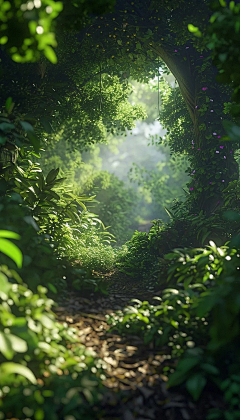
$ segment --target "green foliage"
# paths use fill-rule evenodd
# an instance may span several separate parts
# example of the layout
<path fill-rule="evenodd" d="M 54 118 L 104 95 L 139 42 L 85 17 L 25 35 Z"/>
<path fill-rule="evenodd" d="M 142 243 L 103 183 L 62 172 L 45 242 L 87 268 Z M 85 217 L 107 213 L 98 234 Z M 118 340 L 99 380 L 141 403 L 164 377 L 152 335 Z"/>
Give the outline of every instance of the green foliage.
<path fill-rule="evenodd" d="M 86 280 L 89 279 L 91 270 L 101 272 L 110 271 L 113 267 L 115 260 L 115 252 L 110 243 L 114 241 L 113 236 L 105 227 L 100 219 L 94 214 L 87 212 L 83 212 L 80 216 L 80 223 L 70 228 L 66 228 L 65 234 L 63 231 L 63 239 L 64 247 L 59 246 L 59 250 L 62 256 L 73 262 L 74 265 L 79 264 L 83 270 L 78 272 L 82 274 L 85 269 L 86 270 L 87 276 Z M 78 273 L 73 270 L 73 276 Z M 78 289 L 81 286 L 78 279 Z M 97 278 L 93 277 L 93 284 Z M 65 245 L 68 240 L 67 246 Z"/>
<path fill-rule="evenodd" d="M 0 225 L 5 227 L 6 230 L 15 232 L 21 237 L 18 241 L 18 245 L 22 252 L 23 256 L 23 260 L 22 267 L 17 270 L 20 275 L 24 278 L 25 282 L 33 291 L 37 291 L 37 287 L 41 284 L 56 291 L 61 289 L 66 284 L 63 278 L 65 273 L 64 263 L 56 259 L 54 255 L 53 249 L 50 245 L 45 235 L 39 235 L 36 223 L 31 214 L 30 209 L 23 205 L 22 197 L 16 193 L 12 193 L 9 197 L 0 197 Z M 1 263 L 9 266 L 10 268 L 15 269 L 16 265 L 7 256 L 1 255 L 0 258 Z"/>
<path fill-rule="evenodd" d="M 10 1 L 0 0 L 0 7 L 1 10 L 0 19 L 2 23 L 0 29 L 0 44 L 5 46 L 14 61 L 18 63 L 31 62 L 37 61 L 41 55 L 42 52 L 50 62 L 55 64 L 57 61 L 57 57 L 53 48 L 57 46 L 56 36 L 55 38 L 56 20 L 60 23 L 61 27 L 65 22 L 65 26 L 72 27 L 81 27 L 88 14 L 92 13 L 97 14 L 106 12 L 112 9 L 114 1 L 110 0 L 102 0 L 95 2 L 77 2 L 63 0 L 56 2 L 52 0 L 42 0 L 24 3 L 18 0 Z"/>
<path fill-rule="evenodd" d="M 153 272 L 157 267 L 158 260 L 157 258 L 157 254 L 152 254 L 150 250 L 150 243 L 148 235 L 144 232 L 140 232 L 136 231 L 131 240 L 126 243 L 119 251 L 117 255 L 116 264 L 120 271 L 125 273 L 130 276 L 138 279 L 146 277 L 150 271 Z"/>
<path fill-rule="evenodd" d="M 125 334 L 129 333 L 141 336 L 146 344 L 153 342 L 155 346 L 168 345 L 169 359 L 181 356 L 174 373 L 170 375 L 168 386 L 176 386 L 183 384 L 190 393 L 194 400 L 198 400 L 208 382 L 215 384 L 223 394 L 225 405 L 225 412 L 215 409 L 209 412 L 208 418 L 234 419 L 238 417 L 239 403 L 239 398 L 237 394 L 239 380 L 235 372 L 239 372 L 240 364 L 238 351 L 240 327 L 239 322 L 240 309 L 239 298 L 239 273 L 240 259 L 239 248 L 225 246 L 217 247 L 214 242 L 210 242 L 210 246 L 204 249 L 194 249 L 176 250 L 164 257 L 170 262 L 168 281 L 173 278 L 178 284 L 177 288 L 164 290 L 161 297 L 156 297 L 160 304 L 151 305 L 146 301 L 133 300 L 134 306 L 128 306 L 123 312 L 119 312 L 114 316 L 108 316 L 108 323 L 115 329 Z M 170 360 L 164 369 L 167 374 L 171 371 L 173 364 Z"/>
<path fill-rule="evenodd" d="M 4 418 L 8 416 L 22 418 L 23 414 L 35 419 L 58 419 L 59 409 L 65 415 L 79 415 L 79 405 L 81 405 L 80 412 L 88 418 L 92 418 L 92 406 L 100 397 L 99 391 L 101 368 L 101 360 L 97 360 L 94 353 L 86 349 L 79 342 L 78 330 L 71 328 L 66 329 L 67 325 L 56 322 L 55 316 L 51 309 L 54 302 L 46 296 L 47 288 L 38 285 L 36 295 L 31 291 L 14 270 L 10 270 L 6 265 L 0 265 L 0 272 L 0 374 L 0 415 Z M 19 235 L 9 231 L 0 231 L 1 237 L 19 239 Z M 9 250 L 8 248 L 6 254 L 15 261 L 16 246 Z"/>
<path fill-rule="evenodd" d="M 124 310 L 124 312 L 118 311 L 116 316 L 107 316 L 108 323 L 112 325 L 111 329 L 115 329 L 124 334 L 131 334 L 141 336 L 145 344 L 153 343 L 155 348 L 167 345 L 168 347 L 167 353 L 170 353 L 172 358 L 181 356 L 188 347 L 194 346 L 196 342 L 203 342 L 202 337 L 206 330 L 206 325 L 205 320 L 198 317 L 191 318 L 191 311 L 192 305 L 195 301 L 198 294 L 197 289 L 193 288 L 188 290 L 176 289 L 165 289 L 161 297 L 155 297 L 158 303 L 150 305 L 148 301 L 141 301 L 137 299 L 133 299 L 134 306 L 127 306 Z M 200 289 L 205 287 L 198 285 Z"/>
<path fill-rule="evenodd" d="M 185 104 L 179 87 L 175 84 L 175 87 L 170 86 L 162 75 L 160 84 L 161 106 L 159 114 L 159 120 L 163 126 L 167 131 L 165 138 L 160 138 L 159 142 L 170 147 L 171 152 L 176 153 L 181 153 L 188 152 L 191 147 L 191 143 L 194 139 L 193 125 L 187 108 Z"/>
<path fill-rule="evenodd" d="M 239 42 L 240 20 L 240 5 L 235 3 L 233 0 L 228 4 L 213 4 L 213 8 L 215 11 L 210 20 L 210 24 L 208 28 L 208 48 L 210 48 L 212 52 L 213 62 L 218 67 L 219 73 L 216 80 L 221 83 L 232 85 L 235 90 L 232 98 L 235 102 L 239 102 L 240 98 L 238 88 L 240 82 L 239 75 L 239 66 L 237 58 L 239 55 Z M 234 105 L 232 111 L 239 109 L 238 106 Z M 240 115 L 237 112 L 233 115 Z"/>
<path fill-rule="evenodd" d="M 231 213 L 229 203 L 230 198 L 227 200 L 228 206 L 224 207 L 220 212 L 212 214 L 211 217 L 206 217 L 203 212 L 196 214 L 190 214 L 186 213 L 184 204 L 176 202 L 174 206 L 170 210 L 166 209 L 170 217 L 170 223 L 163 223 L 161 219 L 152 221 L 153 225 L 150 229 L 149 234 L 140 232 L 136 232 L 132 239 L 125 244 L 119 251 L 116 258 L 116 263 L 121 271 L 133 277 L 140 278 L 157 277 L 160 284 L 165 277 L 164 273 L 166 268 L 167 262 L 163 259 L 164 255 L 170 252 L 175 248 L 199 247 L 207 244 L 211 240 L 215 242 L 220 246 L 224 244 L 227 240 L 234 240 L 236 233 L 240 230 L 239 219 L 233 220 L 235 216 L 235 212 Z M 232 193 L 236 195 L 235 185 L 233 182 Z"/>
<path fill-rule="evenodd" d="M 0 233 L 0 251 L 7 255 L 9 257 L 15 262 L 19 269 L 20 268 L 22 267 L 22 254 L 18 247 L 6 238 L 19 239 L 21 239 L 19 235 L 13 232 L 5 230 L 1 230 Z"/>
<path fill-rule="evenodd" d="M 99 292 L 102 294 L 108 294 L 107 290 L 108 286 L 106 282 L 102 276 L 97 275 L 93 272 L 93 268 L 101 271 L 105 271 L 105 265 L 107 265 L 107 270 L 111 269 L 111 264 L 109 267 L 105 258 L 103 265 L 103 260 L 98 260 L 95 255 L 91 258 L 89 258 L 90 250 L 85 255 L 83 250 L 80 250 L 83 263 L 84 267 L 90 267 L 90 269 L 77 268 L 77 266 L 71 269 L 71 275 L 72 279 L 71 284 L 71 288 L 77 291 L 84 292 L 89 291 Z M 105 253 L 103 251 L 103 256 L 107 255 L 106 249 L 104 249 Z M 93 252 L 96 250 L 92 247 Z"/>
<path fill-rule="evenodd" d="M 84 268 L 88 270 L 93 270 L 99 272 L 106 272 L 111 271 L 114 266 L 115 260 L 115 253 L 113 247 L 102 244 L 96 246 L 93 245 L 88 247 L 84 247 L 80 245 L 80 241 L 76 240 L 73 243 L 72 253 L 69 252 L 69 257 L 77 260 L 75 261 L 80 261 L 80 265 Z"/>
<path fill-rule="evenodd" d="M 187 166 L 187 158 L 185 155 L 181 156 L 177 155 L 171 156 L 169 153 L 169 148 L 164 147 L 160 147 L 160 149 L 165 155 L 165 160 L 157 163 L 156 169 L 146 169 L 135 164 L 133 164 L 133 168 L 131 168 L 129 177 L 131 181 L 136 182 L 142 186 L 143 192 L 146 191 L 149 193 L 156 203 L 158 210 L 159 217 L 166 217 L 165 212 L 165 207 L 172 206 L 174 200 L 179 200 L 184 197 L 184 188 L 186 187 L 187 177 L 185 173 Z"/>
<path fill-rule="evenodd" d="M 195 383 L 194 389 L 191 391 L 190 384 L 195 376 L 196 370 L 196 366 L 208 357 L 214 357 L 217 366 L 219 370 L 216 377 L 212 379 L 215 383 L 223 392 L 225 401 L 227 408 L 223 415 L 220 411 L 216 409 L 209 413 L 209 418 L 237 418 L 239 407 L 239 398 L 235 396 L 234 389 L 237 389 L 238 385 L 231 387 L 236 380 L 232 377 L 239 368 L 238 342 L 239 340 L 239 314 L 240 314 L 238 273 L 239 267 L 239 249 L 226 247 L 217 248 L 215 244 L 210 242 L 208 249 L 200 250 L 190 250 L 182 251 L 180 256 L 170 270 L 170 278 L 173 274 L 177 281 L 184 281 L 186 289 L 190 283 L 197 282 L 207 285 L 207 290 L 203 292 L 193 305 L 193 313 L 200 317 L 204 317 L 209 319 L 208 335 L 209 335 L 208 343 L 204 350 L 198 348 L 196 353 L 191 355 L 185 354 L 176 371 L 170 379 L 170 385 L 176 385 L 186 380 L 186 385 L 188 389 L 197 400 L 203 388 L 200 384 L 206 383 L 206 373 L 200 375 L 202 379 Z M 194 372 L 189 365 L 189 357 L 193 357 L 196 362 Z M 169 255 L 169 259 L 174 259 L 180 253 L 176 250 L 175 254 Z M 226 384 L 230 385 L 227 393 Z"/>
<path fill-rule="evenodd" d="M 8 97 L 5 104 L 5 108 L 0 114 L 0 138 L 1 152 L 0 156 L 1 166 L 5 166 L 16 162 L 18 155 L 18 151 L 24 146 L 28 146 L 30 150 L 33 148 L 36 154 L 39 150 L 40 144 L 33 127 L 28 121 L 23 121 L 24 118 L 19 116 L 18 117 L 11 115 L 15 104 L 13 102 L 11 97 Z"/>
<path fill-rule="evenodd" d="M 127 99 L 133 89 L 126 81 L 121 82 L 119 74 L 111 74 L 110 68 L 99 69 L 99 63 L 93 63 L 89 66 L 89 61 L 83 60 L 82 53 L 78 50 L 79 44 L 75 35 L 66 34 L 61 47 L 62 54 L 57 65 L 53 68 L 43 60 L 34 65 L 24 64 L 16 71 L 16 65 L 5 58 L 1 63 L 4 76 L 4 83 L 0 84 L 1 95 L 4 101 L 11 95 L 14 102 L 22 105 L 15 108 L 15 112 L 19 111 L 28 119 L 34 121 L 35 130 L 41 140 L 46 146 L 60 139 L 69 144 L 72 149 L 85 150 L 89 145 L 97 143 L 105 143 L 108 136 L 123 134 L 126 128 L 131 130 L 134 126 L 134 121 L 145 116 L 143 109 L 138 105 L 131 105 Z M 71 53 L 73 46 L 76 50 L 76 54 Z M 79 60 L 84 64 L 79 68 Z M 66 52 L 66 44 L 69 48 Z"/>
<path fill-rule="evenodd" d="M 125 186 L 123 181 L 120 181 L 114 174 L 105 173 L 102 171 L 90 180 L 92 184 L 92 188 L 87 188 L 87 182 L 84 190 L 85 194 L 95 194 L 96 203 L 90 206 L 96 214 L 98 214 L 104 225 L 109 227 L 109 232 L 114 235 L 117 240 L 117 245 L 124 243 L 131 237 L 132 232 L 130 228 L 134 221 L 136 214 L 136 202 L 138 202 L 139 198 L 138 194 L 130 187 Z"/>
<path fill-rule="evenodd" d="M 0 391 L 1 395 L 0 412 L 2 416 L 13 417 L 22 418 L 23 414 L 35 419 L 38 412 L 38 418 L 51 419 L 58 419 L 59 409 L 66 415 L 79 416 L 79 412 L 88 418 L 92 418 L 92 407 L 99 397 L 99 380 L 101 361 L 97 361 L 92 353 L 79 343 L 78 331 L 73 328 L 67 328 L 67 323 L 60 324 L 55 320 L 55 316 L 51 309 L 54 302 L 46 296 L 47 289 L 39 285 L 36 295 L 24 284 L 16 273 L 5 266 L 1 266 L 0 277 L 1 284 L 0 303 L 0 356 L 1 368 Z M 78 392 L 75 392 L 77 386 Z"/>
<path fill-rule="evenodd" d="M 197 402 L 209 381 L 218 387 L 224 398 L 225 410 L 214 410 L 208 414 L 208 418 L 234 419 L 239 417 L 239 337 L 240 330 L 239 275 L 239 191 L 237 166 L 232 154 L 238 146 L 239 86 L 239 6 L 231 1 L 228 8 L 224 0 L 213 4 L 216 11 L 210 21 L 208 38 L 199 37 L 207 32 L 206 26 L 209 16 L 205 0 L 196 9 L 196 1 L 179 1 L 173 9 L 171 2 L 150 3 L 139 2 L 135 5 L 118 2 L 114 15 L 86 18 L 87 13 L 105 9 L 106 3 L 83 2 L 77 12 L 84 12 L 83 17 L 67 23 L 78 7 L 75 2 L 34 1 L 22 5 L 16 0 L 12 3 L 0 1 L 3 35 L 0 39 L 16 63 L 10 62 L 4 54 L 1 63 L 2 79 L 1 94 L 6 107 L 0 117 L 1 171 L 0 221 L 5 230 L 0 237 L 0 248 L 8 255 L 1 255 L 0 288 L 0 345 L 2 398 L 1 402 L 2 416 L 55 419 L 67 416 L 93 418 L 91 411 L 99 383 L 98 366 L 77 340 L 77 332 L 57 323 L 51 309 L 53 301 L 46 297 L 46 284 L 53 294 L 58 291 L 58 281 L 65 280 L 80 292 L 89 287 L 105 292 L 104 283 L 92 270 L 104 271 L 113 268 L 115 253 L 109 244 L 113 238 L 95 214 L 87 214 L 83 201 L 88 199 L 59 188 L 58 170 L 48 170 L 45 177 L 38 165 L 31 162 L 30 155 L 39 151 L 40 145 L 35 133 L 39 133 L 46 145 L 57 136 L 82 150 L 94 142 L 104 142 L 109 134 L 119 134 L 132 127 L 134 120 L 145 115 L 141 108 L 127 102 L 132 87 L 127 83 L 130 75 L 143 82 L 158 73 L 163 58 L 178 76 L 179 88 L 172 89 L 162 83 L 163 101 L 162 117 L 172 152 L 188 152 L 190 165 L 186 172 L 191 176 L 186 203 L 177 203 L 168 212 L 172 222 L 164 226 L 160 220 L 154 221 L 149 235 L 137 232 L 118 254 L 117 260 L 119 269 L 135 278 L 152 278 L 168 268 L 168 279 L 176 288 L 164 291 L 156 306 L 140 301 L 108 321 L 122 332 L 129 331 L 142 336 L 146 344 L 167 345 L 168 359 L 165 372 L 173 372 L 175 358 L 181 358 L 169 380 L 169 386 L 183 385 Z M 130 204 L 116 180 L 105 196 L 102 189 L 100 199 L 109 199 L 109 203 L 98 204 L 101 215 L 112 224 L 117 234 L 123 235 L 124 211 Z M 54 21 L 59 27 L 59 65 L 53 66 L 44 59 L 31 66 L 18 66 L 17 62 L 36 61 L 43 52 L 48 60 L 56 64 Z M 218 81 L 229 84 L 229 89 L 219 89 L 206 47 L 207 38 L 218 73 Z M 65 28 L 78 29 L 82 23 L 90 23 L 82 33 L 66 33 Z M 229 111 L 236 120 L 221 122 L 222 116 Z M 74 268 L 65 267 L 63 258 L 75 263 Z M 229 107 L 229 93 L 233 86 L 233 106 Z M 210 248 L 196 248 L 210 240 Z M 14 240 L 18 240 L 23 257 L 17 250 Z M 92 384 L 90 370 L 98 377 Z M 164 255 L 179 245 L 184 248 Z M 25 162 L 22 168 L 18 154 Z M 185 99 L 187 107 L 182 102 L 181 93 Z M 228 239 L 230 243 L 221 247 Z"/>

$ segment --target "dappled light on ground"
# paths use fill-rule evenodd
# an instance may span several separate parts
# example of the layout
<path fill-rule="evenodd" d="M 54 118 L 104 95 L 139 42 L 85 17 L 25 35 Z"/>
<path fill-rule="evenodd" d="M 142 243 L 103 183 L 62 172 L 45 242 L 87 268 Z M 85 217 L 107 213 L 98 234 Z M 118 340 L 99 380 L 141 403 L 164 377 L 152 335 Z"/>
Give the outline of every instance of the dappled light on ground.
<path fill-rule="evenodd" d="M 92 350 L 103 360 L 104 378 L 102 382 L 104 386 L 103 399 L 94 411 L 99 413 L 99 420 L 155 420 L 159 418 L 166 420 L 202 420 L 203 412 L 207 407 L 211 408 L 220 403 L 213 397 L 211 391 L 199 406 L 195 405 L 183 391 L 174 389 L 168 390 L 166 386 L 168 378 L 165 374 L 163 367 L 171 365 L 175 368 L 176 360 L 170 361 L 171 357 L 167 346 L 162 348 L 156 347 L 151 342 L 148 346 L 137 335 L 122 336 L 115 332 L 109 332 L 109 326 L 106 319 L 106 315 L 114 315 L 117 311 L 122 310 L 135 298 L 142 299 L 154 303 L 153 297 L 161 294 L 161 291 L 150 291 L 145 287 L 137 282 L 128 279 L 128 289 L 126 285 L 126 278 L 123 277 L 125 288 L 121 282 L 121 276 L 112 273 L 110 277 L 112 281 L 109 295 L 98 297 L 91 293 L 86 297 L 82 297 L 73 292 L 69 294 L 68 298 L 63 306 L 55 308 L 58 320 L 78 329 L 80 337 L 80 342 L 85 344 L 86 348 Z"/>

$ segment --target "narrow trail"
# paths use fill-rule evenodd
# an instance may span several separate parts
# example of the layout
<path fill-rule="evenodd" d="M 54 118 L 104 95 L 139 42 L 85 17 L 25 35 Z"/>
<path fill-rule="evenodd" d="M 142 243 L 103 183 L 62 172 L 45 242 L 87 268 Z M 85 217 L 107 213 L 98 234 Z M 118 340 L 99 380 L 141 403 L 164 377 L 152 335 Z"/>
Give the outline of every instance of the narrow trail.
<path fill-rule="evenodd" d="M 96 418 L 102 420 L 201 420 L 205 418 L 206 409 L 209 405 L 209 400 L 202 404 L 200 408 L 195 405 L 186 394 L 167 390 L 166 385 L 167 378 L 162 371 L 168 356 L 168 348 L 154 348 L 152 344 L 147 346 L 138 336 L 123 337 L 114 332 L 108 333 L 109 326 L 104 315 L 113 313 L 124 308 L 132 298 L 151 301 L 153 297 L 161 293 L 148 289 L 136 282 L 129 280 L 126 285 L 126 278 L 120 278 L 113 273 L 109 277 L 110 284 L 109 295 L 96 298 L 95 296 L 82 297 L 75 293 L 70 293 L 64 305 L 55 309 L 59 322 L 66 322 L 70 326 L 79 329 L 81 343 L 96 353 L 105 363 L 105 379 L 103 383 L 105 390 L 103 399 L 96 408 Z"/>

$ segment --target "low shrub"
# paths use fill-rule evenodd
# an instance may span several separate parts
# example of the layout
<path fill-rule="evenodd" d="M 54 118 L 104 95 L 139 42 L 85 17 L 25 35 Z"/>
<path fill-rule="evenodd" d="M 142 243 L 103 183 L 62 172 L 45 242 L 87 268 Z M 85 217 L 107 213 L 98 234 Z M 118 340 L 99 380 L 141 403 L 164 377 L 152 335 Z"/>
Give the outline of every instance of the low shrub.
<path fill-rule="evenodd" d="M 7 230 L 16 232 L 20 235 L 20 239 L 18 245 L 22 252 L 23 256 L 23 262 L 22 267 L 17 269 L 18 272 L 32 291 L 36 292 L 38 285 L 43 285 L 50 289 L 53 297 L 60 290 L 64 293 L 67 285 L 65 280 L 66 274 L 66 261 L 58 259 L 54 252 L 53 246 L 49 241 L 49 237 L 45 234 L 38 234 L 39 229 L 28 207 L 24 205 L 22 198 L 17 193 L 13 193 L 7 197 L 0 197 L 0 224 Z M 15 269 L 15 265 L 8 256 L 0 254 L 0 263 Z"/>
<path fill-rule="evenodd" d="M 115 263 L 115 256 L 116 252 L 110 244 L 114 241 L 114 237 L 105 227 L 100 219 L 95 214 L 87 212 L 83 212 L 80 216 L 80 221 L 79 225 L 75 225 L 72 227 L 66 227 L 66 235 L 68 238 L 68 245 L 64 247 L 59 247 L 60 255 L 66 258 L 73 263 L 73 265 L 79 264 L 81 268 L 87 272 L 93 271 L 104 272 L 112 270 Z"/>
<path fill-rule="evenodd" d="M 10 418 L 42 420 L 66 420 L 70 415 L 72 419 L 86 418 L 90 420 L 94 418 L 93 406 L 101 397 L 102 361 L 95 358 L 95 354 L 84 347 L 80 342 L 77 330 L 69 327 L 66 323 L 59 323 L 51 309 L 55 302 L 46 296 L 47 289 L 39 285 L 37 289 L 37 293 L 33 293 L 21 279 L 17 273 L 6 266 L 0 266 L 0 400 L 0 419 Z M 9 252 L 16 261 L 16 246 L 12 245 Z"/>
<path fill-rule="evenodd" d="M 152 255 L 150 251 L 150 242 L 148 234 L 145 232 L 140 232 L 136 231 L 131 240 L 126 243 L 118 252 L 116 260 L 116 264 L 120 271 L 132 277 L 137 278 L 143 278 L 151 272 L 157 265 L 157 255 Z"/>
<path fill-rule="evenodd" d="M 169 366 L 165 366 L 166 372 L 171 373 L 167 386 L 176 386 L 182 384 L 192 396 L 195 401 L 199 399 L 203 391 L 208 384 L 214 385 L 224 400 L 224 409 L 214 409 L 209 411 L 207 419 L 239 419 L 240 407 L 239 391 L 240 379 L 238 373 L 240 369 L 239 345 L 240 325 L 240 287 L 239 280 L 240 260 L 239 239 L 238 235 L 227 245 L 218 248 L 214 242 L 210 241 L 210 246 L 202 249 L 178 249 L 164 257 L 170 264 L 168 281 L 175 282 L 177 288 L 164 291 L 158 305 L 151 305 L 147 302 L 136 301 L 137 305 L 127 307 L 124 313 L 119 312 L 115 317 L 108 317 L 108 321 L 115 329 L 126 334 L 130 332 L 142 336 L 146 344 L 152 342 L 156 346 L 167 345 L 170 359 L 181 356 L 173 374 L 174 363 L 170 361 Z"/>
<path fill-rule="evenodd" d="M 84 269 L 97 271 L 98 272 L 106 272 L 112 270 L 114 266 L 115 260 L 115 253 L 113 248 L 104 244 L 100 244 L 97 246 L 90 246 L 86 248 L 82 246 L 78 246 L 78 241 L 74 241 L 74 247 L 76 247 L 76 256 L 79 260 L 81 265 Z"/>

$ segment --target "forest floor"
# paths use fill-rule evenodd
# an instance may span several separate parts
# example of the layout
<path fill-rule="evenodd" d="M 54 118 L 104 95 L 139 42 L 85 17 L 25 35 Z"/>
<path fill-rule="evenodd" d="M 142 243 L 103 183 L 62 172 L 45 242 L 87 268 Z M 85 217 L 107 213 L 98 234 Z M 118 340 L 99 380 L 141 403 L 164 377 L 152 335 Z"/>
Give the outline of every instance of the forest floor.
<path fill-rule="evenodd" d="M 112 272 L 106 275 L 110 283 L 109 294 L 97 297 L 93 294 L 83 297 L 78 293 L 71 292 L 63 305 L 54 309 L 60 322 L 67 322 L 69 326 L 79 329 L 81 342 L 89 349 L 93 350 L 106 364 L 105 373 L 106 379 L 102 382 L 105 388 L 104 397 L 98 406 L 94 407 L 95 413 L 93 417 L 102 420 L 204 420 L 208 409 L 214 407 L 216 398 L 209 390 L 197 404 L 192 401 L 188 395 L 179 389 L 169 390 L 166 387 L 167 378 L 164 374 L 163 369 L 169 354 L 168 348 L 154 348 L 153 343 L 147 345 L 137 336 L 122 337 L 116 332 L 108 332 L 109 326 L 106 321 L 105 315 L 112 314 L 126 306 L 132 298 L 151 301 L 154 296 L 160 295 L 161 291 L 145 289 L 146 287 L 131 279 L 126 282 L 126 276 Z"/>

